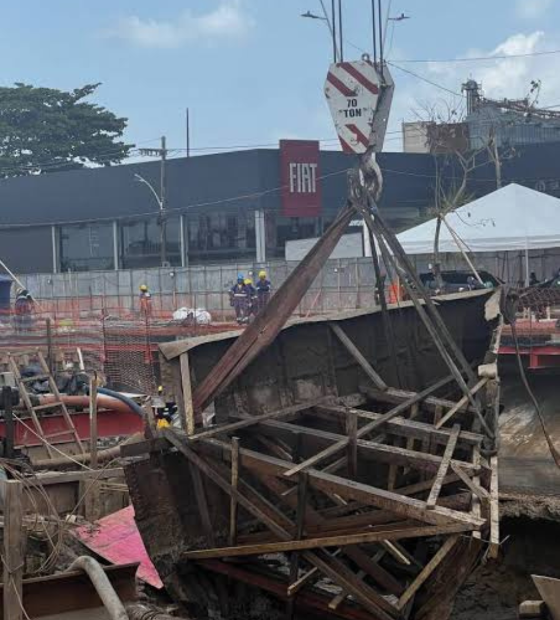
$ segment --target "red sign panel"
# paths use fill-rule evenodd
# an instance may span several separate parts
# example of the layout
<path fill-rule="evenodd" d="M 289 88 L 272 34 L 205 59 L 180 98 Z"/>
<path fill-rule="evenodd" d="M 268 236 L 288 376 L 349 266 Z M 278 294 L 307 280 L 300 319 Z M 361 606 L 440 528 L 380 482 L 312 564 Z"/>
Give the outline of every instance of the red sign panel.
<path fill-rule="evenodd" d="M 282 196 L 282 215 L 286 217 L 318 217 L 321 213 L 321 190 L 319 166 L 319 141 L 290 140 L 280 140 L 280 155 Z"/>

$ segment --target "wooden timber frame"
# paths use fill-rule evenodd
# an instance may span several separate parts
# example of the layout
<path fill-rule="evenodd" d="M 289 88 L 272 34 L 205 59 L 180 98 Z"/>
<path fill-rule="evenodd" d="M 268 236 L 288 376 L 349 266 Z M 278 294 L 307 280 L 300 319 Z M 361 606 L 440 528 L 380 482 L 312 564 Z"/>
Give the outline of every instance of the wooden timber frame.
<path fill-rule="evenodd" d="M 495 556 L 499 545 L 497 509 L 497 456 L 480 423 L 480 416 L 443 364 L 410 304 L 389 310 L 397 340 L 394 344 L 405 383 L 395 388 L 387 384 L 393 362 L 383 338 L 383 321 L 379 312 L 358 312 L 317 320 L 292 322 L 213 403 L 213 409 L 200 416 L 192 405 L 192 393 L 231 344 L 231 334 L 162 345 L 161 349 L 171 367 L 175 392 L 183 417 L 183 429 L 165 429 L 143 443 L 124 446 L 125 470 L 139 528 L 147 548 L 170 593 L 196 617 L 207 617 L 209 610 L 228 619 L 243 618 L 256 590 L 269 595 L 270 604 L 287 616 L 391 620 L 445 620 L 456 593 L 486 550 Z M 498 293 L 482 292 L 436 300 L 442 317 L 479 379 L 470 387 L 477 396 L 487 425 L 496 431 L 499 389 L 493 345 L 501 325 Z"/>

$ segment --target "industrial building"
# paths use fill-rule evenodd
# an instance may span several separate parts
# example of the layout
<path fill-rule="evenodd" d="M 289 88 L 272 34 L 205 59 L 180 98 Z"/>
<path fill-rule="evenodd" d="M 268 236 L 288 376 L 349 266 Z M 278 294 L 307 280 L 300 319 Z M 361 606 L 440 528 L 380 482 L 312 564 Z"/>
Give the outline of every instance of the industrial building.
<path fill-rule="evenodd" d="M 334 218 L 347 196 L 346 171 L 355 164 L 353 158 L 340 152 L 319 150 L 318 142 L 282 141 L 278 149 L 256 149 L 168 160 L 167 165 L 166 260 L 173 266 L 250 261 L 263 263 L 285 258 L 286 241 L 319 236 Z M 3 260 L 17 273 L 47 273 L 146 268 L 161 265 L 160 215 L 158 203 L 148 188 L 136 179 L 138 174 L 159 189 L 160 162 L 151 162 L 4 179 L 0 183 L 0 241 Z M 435 154 L 384 153 L 379 156 L 385 185 L 381 206 L 392 228 L 403 229 L 428 216 L 434 203 Z M 502 183 L 515 182 L 560 196 L 560 171 L 557 166 L 560 153 L 560 142 L 520 148 L 502 164 Z M 494 167 L 491 162 L 475 170 L 469 181 L 469 196 L 481 196 L 497 188 Z M 449 182 L 453 182 L 453 171 L 446 170 Z"/>
<path fill-rule="evenodd" d="M 449 118 L 442 121 L 428 119 L 402 123 L 403 150 L 408 153 L 446 153 L 476 151 L 485 149 L 490 143 L 498 148 L 510 151 L 524 146 L 560 142 L 560 111 L 547 107 L 538 107 L 538 99 L 540 91 L 540 82 L 532 81 L 530 93 L 524 99 L 506 99 L 496 100 L 484 96 L 481 85 L 472 79 L 468 79 L 462 86 L 466 104 L 464 118 L 454 120 L 454 115 L 461 116 L 458 111 L 448 111 Z"/>

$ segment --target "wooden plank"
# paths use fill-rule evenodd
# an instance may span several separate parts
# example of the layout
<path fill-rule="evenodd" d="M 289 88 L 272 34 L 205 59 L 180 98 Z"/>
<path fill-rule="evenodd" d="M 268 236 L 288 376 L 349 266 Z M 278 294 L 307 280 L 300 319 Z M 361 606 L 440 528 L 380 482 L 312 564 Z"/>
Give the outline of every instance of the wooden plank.
<path fill-rule="evenodd" d="M 319 571 L 316 566 L 305 573 L 294 582 L 289 585 L 287 592 L 288 597 L 293 597 L 300 589 L 306 585 L 312 580 L 317 578 L 320 576 Z"/>
<path fill-rule="evenodd" d="M 61 412 L 63 417 L 69 430 L 69 434 L 73 437 L 74 442 L 79 451 L 84 455 L 86 451 L 71 417 L 65 404 L 62 400 L 57 384 L 49 370 L 49 368 L 41 351 L 37 349 L 37 357 L 42 369 L 48 376 L 48 381 L 51 391 L 55 398 L 55 402 L 60 405 Z"/>
<path fill-rule="evenodd" d="M 338 529 L 345 527 L 351 529 L 349 533 L 353 533 L 359 528 L 395 521 L 395 515 L 390 515 L 377 511 L 373 513 L 353 515 L 348 517 L 327 520 L 315 510 L 308 507 L 306 516 L 307 522 L 306 531 L 308 535 L 317 535 L 319 531 L 323 534 L 330 531 Z M 344 548 L 345 554 L 379 584 L 391 593 L 400 596 L 404 590 L 399 582 L 388 572 L 376 564 L 358 546 Z M 295 498 L 285 495 L 286 482 L 275 477 L 264 477 L 256 474 L 261 482 L 277 495 L 278 499 L 292 509 L 296 508 Z"/>
<path fill-rule="evenodd" d="M 411 466 L 417 469 L 437 473 L 443 457 L 418 451 L 412 451 L 396 446 L 387 445 L 376 441 L 360 439 L 356 443 L 362 454 L 362 458 L 368 458 L 390 464 L 395 464 L 403 466 Z M 287 431 L 297 435 L 306 435 L 313 438 L 317 441 L 334 442 L 339 442 L 345 439 L 345 436 L 315 428 L 311 428 L 291 423 L 279 422 L 264 422 L 261 433 L 267 432 L 272 435 L 281 431 Z M 465 461 L 456 461 L 461 466 L 467 471 L 474 472 L 473 464 Z M 448 440 L 452 435 L 450 431 Z"/>
<path fill-rule="evenodd" d="M 400 563 L 407 566 L 411 566 L 411 562 L 406 554 L 402 553 L 402 551 L 393 543 L 387 540 L 382 540 L 381 544 L 387 552 L 391 555 Z"/>
<path fill-rule="evenodd" d="M 184 410 L 183 427 L 189 436 L 193 436 L 195 432 L 195 418 L 193 404 L 193 396 L 190 370 L 189 353 L 187 352 L 183 352 L 180 357 L 181 384 L 182 390 L 182 399 L 184 406 Z"/>
<path fill-rule="evenodd" d="M 302 472 L 299 477 L 298 484 L 298 492 L 296 518 L 296 525 L 295 540 L 301 540 L 304 534 L 306 509 L 307 503 L 307 494 L 308 480 L 306 472 Z M 288 588 L 288 597 L 289 595 L 289 586 L 298 581 L 299 575 L 299 552 L 294 552 L 290 558 L 290 570 Z M 287 618 L 290 620 L 294 617 L 295 610 L 294 597 L 289 597 L 287 608 Z"/>
<path fill-rule="evenodd" d="M 458 536 L 452 536 L 445 541 L 445 542 L 435 555 L 419 574 L 398 601 L 398 607 L 401 611 L 445 558 L 458 542 L 459 538 Z"/>
<path fill-rule="evenodd" d="M 329 608 L 334 611 L 338 608 L 343 601 L 348 597 L 348 592 L 342 588 L 342 591 L 329 602 Z M 385 553 L 385 550 L 381 549 L 372 560 L 376 565 L 382 558 Z M 357 575 L 357 579 L 363 579 L 368 575 L 364 570 L 360 570 Z"/>
<path fill-rule="evenodd" d="M 367 385 L 359 385 L 359 391 L 373 401 L 397 405 L 410 399 L 416 392 L 390 387 L 386 392 Z M 430 395 L 422 401 L 422 407 L 424 410 L 434 412 L 437 406 L 442 406 L 446 411 L 455 405 L 456 401 Z M 460 409 L 460 413 L 474 413 L 469 406 L 465 406 Z M 448 383 L 452 382 L 453 378 L 449 375 Z"/>
<path fill-rule="evenodd" d="M 277 443 L 262 435 L 259 435 L 255 437 L 258 441 L 275 455 L 282 459 L 287 460 L 293 460 L 290 452 Z"/>
<path fill-rule="evenodd" d="M 267 421 L 281 418 L 289 416 L 310 408 L 324 401 L 325 397 L 308 401 L 305 403 L 300 403 L 295 405 L 256 416 L 247 417 L 235 422 L 227 424 L 219 425 L 206 431 L 201 432 L 190 436 L 190 441 L 197 441 L 203 439 L 208 439 L 224 433 L 229 433 L 255 425 Z"/>
<path fill-rule="evenodd" d="M 485 501 L 489 499 L 490 495 L 481 485 L 470 478 L 462 468 L 454 463 L 451 463 L 450 466 L 453 471 L 468 488 L 471 492 L 481 500 Z"/>
<path fill-rule="evenodd" d="M 425 480 L 420 482 L 395 489 L 395 492 L 401 495 L 408 496 L 417 494 L 432 489 L 435 479 L 436 478 L 431 478 L 433 479 Z M 449 474 L 442 480 L 442 486 L 456 482 L 459 480 L 458 476 L 454 474 Z"/>
<path fill-rule="evenodd" d="M 316 559 L 317 567 L 334 582 L 338 584 L 345 589 L 371 613 L 373 618 L 377 620 L 389 620 L 396 617 L 397 613 L 396 609 L 374 590 L 362 581 L 343 563 L 330 556 L 326 551 L 322 550 L 316 554 Z"/>
<path fill-rule="evenodd" d="M 398 416 L 409 408 L 414 404 L 421 401 L 431 394 L 450 382 L 452 378 L 446 377 L 423 391 L 415 394 L 407 400 L 401 403 L 382 416 L 378 420 L 372 421 L 359 429 L 356 436 L 360 438 L 370 433 L 374 430 L 380 427 L 388 421 Z M 347 446 L 349 438 L 345 438 L 307 460 L 290 469 L 285 475 L 289 477 L 294 475 L 300 471 L 313 467 L 325 459 L 336 454 Z"/>
<path fill-rule="evenodd" d="M 310 251 L 298 264 L 275 293 L 272 300 L 238 336 L 213 368 L 197 387 L 194 393 L 194 407 L 196 412 L 200 412 L 233 382 L 256 357 L 272 343 L 288 320 L 332 252 L 337 243 L 355 214 L 354 206 L 348 201 L 344 208 L 340 211 L 334 221 Z"/>
<path fill-rule="evenodd" d="M 231 477 L 231 485 L 234 490 L 237 491 L 239 478 L 239 438 L 233 436 L 232 441 Z M 236 497 L 232 494 L 230 501 L 230 521 L 229 542 L 230 546 L 234 546 L 236 544 L 237 534 L 237 526 L 238 506 Z"/>
<path fill-rule="evenodd" d="M 97 372 L 94 372 L 90 380 L 89 391 L 89 411 L 90 433 L 90 466 L 93 471 L 96 471 L 98 467 L 98 434 L 97 425 L 98 421 L 97 402 L 97 389 L 98 385 Z M 100 488 L 98 480 L 94 479 L 90 483 L 87 488 L 84 504 L 84 516 L 87 521 L 94 522 L 99 518 L 100 500 Z"/>
<path fill-rule="evenodd" d="M 329 577 L 335 582 L 348 589 L 350 593 L 380 620 L 391 620 L 394 616 L 388 614 L 386 610 L 394 612 L 394 608 L 373 590 L 369 588 L 364 589 L 356 586 L 352 579 L 353 575 L 340 563 L 324 552 L 320 552 L 322 557 L 310 551 L 304 551 L 303 555 L 305 559 Z M 207 476 L 226 493 L 235 495 L 239 504 L 265 525 L 282 540 L 287 541 L 291 539 L 291 534 L 273 518 L 240 493 L 234 490 L 228 482 L 214 471 L 203 459 L 182 440 L 178 432 L 171 429 L 163 429 L 162 434 L 194 465 Z M 241 466 L 244 466 L 243 455 L 247 450 L 240 450 L 241 460 Z"/>
<path fill-rule="evenodd" d="M 490 545 L 488 555 L 489 559 L 497 559 L 499 555 L 500 543 L 499 493 L 498 478 L 498 457 L 493 455 L 490 459 L 491 474 L 490 487 Z"/>
<path fill-rule="evenodd" d="M 28 392 L 25 385 L 22 380 L 19 368 L 16 362 L 12 356 L 8 354 L 9 363 L 11 372 L 14 374 L 20 393 L 32 420 L 36 432 L 36 436 L 42 441 L 50 458 L 55 458 L 55 453 L 50 443 L 45 439 L 42 427 L 39 419 L 35 411 Z"/>
<path fill-rule="evenodd" d="M 329 322 L 330 327 L 339 340 L 356 361 L 378 389 L 385 390 L 388 388 L 387 384 L 375 370 L 340 326 L 334 322 Z"/>
<path fill-rule="evenodd" d="M 322 537 L 300 540 L 289 540 L 280 542 L 188 551 L 183 553 L 181 557 L 188 560 L 193 560 L 228 557 L 238 557 L 315 549 L 325 547 L 343 547 L 351 545 L 356 545 L 376 543 L 382 541 L 390 541 L 450 534 L 468 531 L 469 527 L 465 524 L 453 524 L 442 526 L 416 526 L 411 522 L 403 522 L 402 526 L 392 525 L 389 529 L 385 526 L 378 530 L 348 535 Z"/>
<path fill-rule="evenodd" d="M 411 408 L 409 419 L 409 422 L 413 422 L 415 418 L 417 418 L 420 410 L 419 403 L 415 403 Z M 415 444 L 415 438 L 409 436 L 406 441 L 405 446 L 406 450 L 414 450 Z M 403 476 L 405 476 L 409 473 L 410 469 L 405 467 L 403 471 Z M 397 420 L 392 421 L 396 422 Z"/>
<path fill-rule="evenodd" d="M 386 433 L 400 437 L 404 437 L 408 439 L 419 439 L 417 440 L 431 439 L 436 443 L 440 445 L 446 445 L 449 439 L 451 432 L 450 428 L 435 429 L 432 424 L 418 421 L 414 419 L 418 414 L 417 411 L 413 417 L 413 413 L 418 405 L 417 404 L 411 408 L 411 414 L 410 419 L 402 417 L 397 417 L 387 422 L 385 428 Z M 348 408 L 339 405 L 327 404 L 321 404 L 314 407 L 313 411 L 328 416 L 337 415 L 345 418 Z M 459 442 L 465 445 L 470 446 L 480 445 L 485 437 L 481 434 L 462 430 L 459 437 Z M 349 411 L 356 413 L 360 419 L 379 420 L 383 414 L 350 407 Z"/>
<path fill-rule="evenodd" d="M 346 500 L 354 500 L 392 512 L 405 518 L 415 519 L 419 521 L 436 525 L 443 525 L 453 522 L 460 522 L 469 524 L 472 529 L 478 529 L 486 522 L 482 519 L 477 519 L 468 514 L 437 506 L 432 510 L 427 510 L 425 502 L 391 492 L 368 485 L 316 470 L 309 470 L 309 484 L 320 491 L 338 494 Z M 265 475 L 282 476 L 293 465 L 291 463 L 247 449 L 240 449 L 241 467 L 246 467 L 252 471 L 258 471 Z M 215 440 L 208 440 L 200 447 L 219 458 L 230 458 L 231 447 L 228 443 Z M 166 429 L 166 436 L 172 434 L 174 439 L 178 440 L 179 431 Z"/>
<path fill-rule="evenodd" d="M 481 515 L 481 500 L 475 495 L 473 495 L 472 500 L 471 512 L 475 517 L 479 518 Z M 473 452 L 473 463 L 477 469 L 477 472 L 480 467 L 481 460 L 480 447 L 474 447 Z M 473 532 L 472 537 L 481 540 L 482 536 L 480 531 L 476 532 Z M 480 476 L 477 474 L 474 478 L 474 482 L 480 485 Z"/>
<path fill-rule="evenodd" d="M 24 611 L 22 605 L 23 598 L 22 591 L 23 572 L 25 561 L 25 544 L 22 526 L 24 516 L 22 498 L 23 486 L 21 482 L 11 480 L 3 483 L 4 487 L 4 524 L 3 541 L 4 545 L 3 562 L 3 581 L 4 585 L 3 608 L 3 618 L 11 620 L 22 620 Z"/>
<path fill-rule="evenodd" d="M 97 455 L 98 451 L 97 412 L 97 372 L 94 372 L 94 376 L 90 380 L 89 410 L 90 426 L 90 468 L 94 470 L 97 469 L 98 461 Z"/>
<path fill-rule="evenodd" d="M 177 358 L 169 362 L 162 362 L 168 364 L 171 372 L 173 387 L 172 393 L 173 395 L 173 399 L 177 405 L 177 409 L 181 418 L 181 425 L 186 432 L 186 418 L 184 414 L 185 409 L 185 405 L 183 397 L 182 377 L 181 373 L 180 358 Z"/>
<path fill-rule="evenodd" d="M 215 544 L 215 538 L 205 491 L 200 472 L 192 462 L 189 465 L 194 490 L 200 517 L 203 528 L 208 539 L 212 545 Z"/>
<path fill-rule="evenodd" d="M 124 477 L 124 469 L 121 467 L 116 467 L 95 471 L 89 470 L 85 470 L 65 472 L 52 472 L 44 473 L 38 472 L 33 475 L 33 481 L 37 483 L 41 486 L 60 485 L 87 480 L 91 478 L 102 479 L 117 477 Z"/>
<path fill-rule="evenodd" d="M 429 496 L 427 502 L 427 509 L 433 509 L 436 505 L 442 486 L 443 481 L 448 471 L 457 442 L 460 431 L 460 425 L 454 425 L 452 434 L 446 447 L 442 460 Z"/>
<path fill-rule="evenodd" d="M 465 406 L 466 406 L 469 400 L 465 394 L 439 421 L 435 425 L 436 429 L 440 428 L 448 421 L 460 410 Z M 470 391 L 471 395 L 476 394 L 487 382 L 489 378 L 484 378 L 479 381 L 472 387 Z"/>
<path fill-rule="evenodd" d="M 357 422 L 357 415 L 349 410 L 346 419 L 346 431 L 349 439 L 347 460 L 348 462 L 348 473 L 350 477 L 355 478 L 358 473 L 358 455 L 357 432 L 358 427 Z"/>

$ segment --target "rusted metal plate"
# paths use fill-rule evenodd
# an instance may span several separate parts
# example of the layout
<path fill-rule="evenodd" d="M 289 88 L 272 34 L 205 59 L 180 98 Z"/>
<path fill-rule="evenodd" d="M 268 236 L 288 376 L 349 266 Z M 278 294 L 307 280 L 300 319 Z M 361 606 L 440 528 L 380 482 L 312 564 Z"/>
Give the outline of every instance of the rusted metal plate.
<path fill-rule="evenodd" d="M 335 247 L 354 215 L 354 207 L 348 202 L 327 230 L 301 262 L 296 267 L 274 295 L 272 301 L 258 314 L 253 322 L 242 333 L 215 366 L 212 373 L 206 376 L 193 391 L 193 405 L 195 413 L 200 413 L 213 401 L 215 397 L 230 385 L 259 354 L 271 344 L 289 319 L 304 295 L 313 282 Z"/>
<path fill-rule="evenodd" d="M 140 416 L 133 412 L 99 411 L 98 416 L 98 438 L 104 438 L 126 436 L 143 431 L 143 422 Z M 23 421 L 15 420 L 15 440 L 16 446 L 25 446 L 26 448 L 43 445 L 33 430 L 31 422 L 29 418 Z M 41 416 L 41 422 L 44 434 L 48 436 L 67 430 L 67 426 L 62 415 L 56 414 Z M 85 412 L 71 413 L 72 421 L 81 440 L 89 440 L 90 430 L 89 413 Z M 3 419 L 0 423 L 0 437 L 5 437 L 5 425 Z M 67 438 L 59 443 L 67 443 Z M 53 443 L 57 443 L 56 439 Z"/>
<path fill-rule="evenodd" d="M 173 599 L 206 609 L 221 597 L 222 574 L 281 598 L 297 575 L 288 579 L 284 569 L 290 559 L 284 552 L 298 552 L 305 571 L 315 568 L 321 579 L 303 582 L 294 602 L 324 617 L 373 617 L 386 620 L 400 615 L 398 607 L 386 598 L 389 582 L 399 590 L 414 586 L 415 598 L 410 618 L 421 618 L 420 607 L 439 607 L 439 599 L 451 600 L 479 557 L 489 527 L 486 519 L 471 512 L 472 495 L 456 477 L 445 476 L 436 506 L 427 511 L 426 499 L 434 482 L 424 476 L 440 470 L 443 458 L 429 436 L 405 444 L 384 427 L 378 435 L 362 440 L 364 436 L 401 413 L 406 424 L 408 413 L 436 433 L 437 414 L 453 409 L 460 394 L 454 393 L 447 365 L 411 303 L 389 310 L 395 329 L 395 348 L 403 378 L 402 390 L 393 390 L 396 404 L 368 392 L 372 377 L 363 369 L 367 362 L 386 382 L 393 364 L 383 317 L 379 311 L 344 313 L 334 318 L 295 321 L 277 335 L 214 400 L 217 422 L 250 416 L 239 432 L 239 479 L 234 488 L 231 470 L 233 438 L 220 426 L 222 439 L 204 437 L 196 442 L 180 431 L 165 430 L 162 435 L 171 444 L 166 448 L 157 437 L 141 447 L 145 458 L 126 461 L 125 472 L 140 531 L 154 563 Z M 495 322 L 487 323 L 486 306 L 491 290 L 437 300 L 442 319 L 470 365 L 482 364 L 491 343 Z M 188 347 L 190 377 L 194 390 L 204 383 L 237 342 L 226 336 L 192 344 L 176 344 L 166 352 L 171 364 L 177 364 Z M 283 425 L 284 433 L 267 433 L 266 413 L 287 411 L 296 403 L 304 409 Z M 350 413 L 346 400 L 357 399 L 377 420 L 356 420 L 355 430 L 341 430 L 341 423 Z M 396 541 L 399 560 L 395 563 L 382 556 L 372 558 L 368 542 L 377 538 Z M 460 539 L 460 552 L 450 548 L 453 558 L 433 556 L 444 537 L 460 531 L 473 531 Z M 473 446 L 462 444 L 453 457 L 467 470 L 473 470 Z M 232 498 L 240 505 L 235 521 L 238 548 L 228 548 Z M 419 557 L 422 580 L 410 585 L 418 570 L 406 571 L 400 560 L 405 552 L 411 558 Z M 324 399 L 342 409 L 342 418 L 313 409 L 314 402 Z M 289 476 L 299 467 L 315 493 L 304 494 Z M 462 431 L 473 432 L 474 420 L 472 409 L 456 412 Z M 332 321 L 336 320 L 359 354 L 332 337 Z M 351 596 L 335 609 L 326 603 L 343 592 Z M 195 494 L 190 480 L 194 469 L 202 479 Z M 461 571 L 451 568 L 463 554 L 468 560 Z M 349 466 L 351 439 L 357 447 L 352 470 Z M 307 531 L 303 538 L 296 532 L 303 514 Z M 353 560 L 350 564 L 331 551 L 336 548 Z M 482 474 L 478 483 L 488 492 L 488 476 Z M 253 558 L 242 566 L 232 559 L 244 556 Z M 425 398 L 433 393 L 437 401 L 436 410 Z M 360 578 L 359 567 L 372 579 Z M 364 535 L 365 510 L 369 524 Z M 238 595 L 231 593 L 234 608 Z"/>
<path fill-rule="evenodd" d="M 303 402 L 322 396 L 342 396 L 358 392 L 360 384 L 368 385 L 368 377 L 343 345 L 333 340 L 330 333 L 329 323 L 336 320 L 383 379 L 390 377 L 392 372 L 390 352 L 381 312 L 374 308 L 370 311 L 353 311 L 326 317 L 292 321 L 277 337 L 214 402 L 218 419 L 225 419 L 230 411 L 242 409 L 244 413 L 256 415 L 273 411 L 297 402 Z M 389 313 L 394 324 L 397 356 L 402 376 L 404 389 L 419 390 L 449 373 L 430 336 L 418 320 L 416 311 L 411 303 L 405 302 L 399 307 L 392 307 Z M 492 296 L 492 291 L 476 291 L 471 294 L 450 296 L 438 299 L 438 307 L 456 341 L 469 361 L 481 360 L 486 352 L 491 332 L 491 325 L 484 320 L 484 308 L 486 301 Z M 170 358 L 188 350 L 194 389 L 212 372 L 236 339 L 228 333 L 209 338 L 162 346 L 163 353 Z"/>
<path fill-rule="evenodd" d="M 532 578 L 539 593 L 546 605 L 552 620 L 560 620 L 560 580 L 549 577 L 546 577 L 533 575 Z"/>
<path fill-rule="evenodd" d="M 23 605 L 28 616 L 32 618 L 39 618 L 61 614 L 99 608 L 103 605 L 89 577 L 85 573 L 74 571 L 51 576 L 23 580 Z M 124 602 L 132 602 L 137 600 L 136 575 L 139 563 L 105 567 L 105 571 L 119 598 Z M 0 620 L 4 620 L 2 606 L 0 606 Z M 0 592 L 3 598 L 3 584 L 0 584 Z"/>
<path fill-rule="evenodd" d="M 113 563 L 118 564 L 124 562 L 139 562 L 138 574 L 139 578 L 157 589 L 163 588 L 163 584 L 153 564 L 148 555 L 134 519 L 134 509 L 131 505 L 122 510 L 107 516 L 94 523 L 76 528 L 73 533 L 83 544 L 103 558 Z"/>

